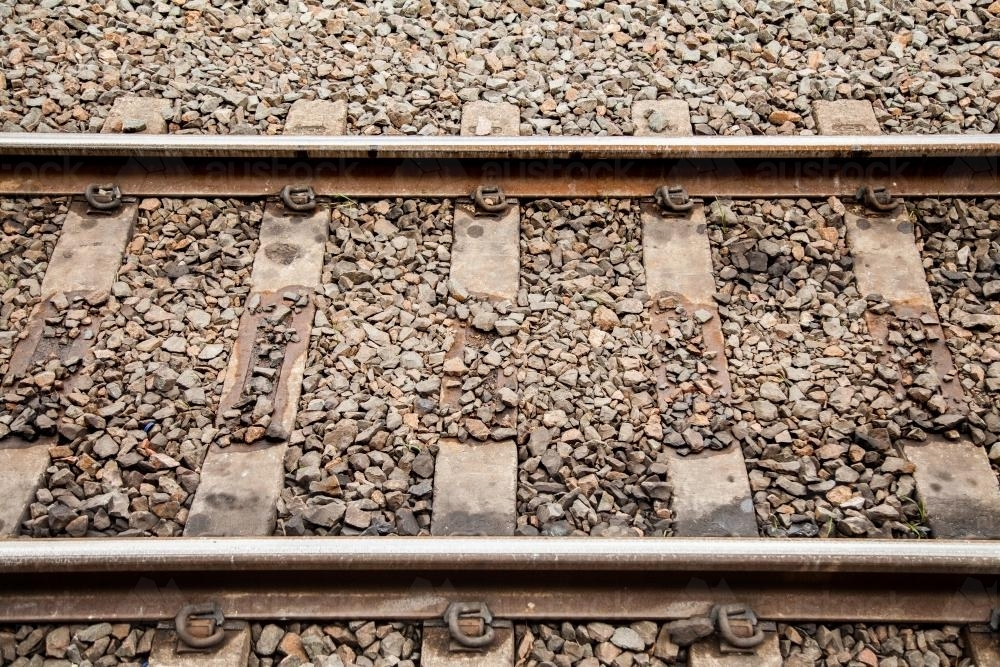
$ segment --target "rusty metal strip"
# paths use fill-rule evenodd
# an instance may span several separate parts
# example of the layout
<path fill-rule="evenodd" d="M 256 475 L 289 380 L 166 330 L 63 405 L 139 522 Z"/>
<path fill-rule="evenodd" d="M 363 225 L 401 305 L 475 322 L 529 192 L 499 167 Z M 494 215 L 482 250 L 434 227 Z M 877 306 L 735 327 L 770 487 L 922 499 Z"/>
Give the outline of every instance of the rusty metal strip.
<path fill-rule="evenodd" d="M 11 356 L 4 384 L 10 385 L 31 371 L 34 366 L 48 359 L 59 358 L 63 363 L 75 359 L 82 359 L 92 345 L 98 331 L 99 321 L 97 317 L 91 317 L 91 323 L 80 326 L 80 334 L 65 343 L 45 337 L 46 320 L 58 316 L 58 312 L 50 296 L 38 304 L 29 317 L 26 324 L 24 337 L 18 341 Z M 73 302 L 77 299 L 87 297 L 88 293 L 76 291 L 64 294 L 69 302 Z M 75 376 L 70 375 L 65 382 L 71 383 Z"/>
<path fill-rule="evenodd" d="M 270 425 L 265 429 L 247 436 L 248 445 L 267 437 L 271 440 L 285 440 L 293 429 L 301 380 L 301 369 L 296 369 L 297 361 L 305 358 L 308 351 L 310 332 L 315 313 L 315 305 L 308 289 L 297 287 L 284 289 L 279 293 L 269 292 L 261 294 L 260 309 L 252 313 L 245 311 L 240 321 L 238 334 L 233 350 L 217 415 L 217 423 L 237 422 L 224 416 L 229 412 L 238 408 L 246 398 L 246 388 L 251 379 L 258 351 L 257 342 L 258 332 L 264 330 L 269 315 L 268 306 L 286 306 L 285 293 L 305 294 L 310 298 L 306 305 L 289 313 L 287 325 L 297 333 L 295 339 L 285 343 L 282 361 L 273 379 L 273 386 L 269 396 L 273 403 Z"/>
<path fill-rule="evenodd" d="M 140 153 L 129 158 L 60 156 L 47 157 L 13 156 L 0 159 L 0 195 L 63 195 L 78 192 L 93 182 L 117 182 L 124 193 L 137 196 L 178 197 L 204 196 L 255 197 L 276 195 L 289 181 L 312 186 L 318 196 L 334 198 L 463 197 L 483 183 L 500 185 L 509 196 L 521 198 L 611 197 L 647 197 L 664 182 L 682 184 L 692 196 L 709 197 L 752 198 L 853 196 L 861 185 L 884 184 L 898 197 L 953 196 L 996 196 L 1000 183 L 996 153 L 953 157 L 871 157 L 863 151 L 848 158 L 794 157 L 741 157 L 735 152 L 710 150 L 711 143 L 682 157 L 671 157 L 664 147 L 665 158 L 623 157 L 608 149 L 607 155 L 586 157 L 569 150 L 564 157 L 520 158 L 514 153 L 489 158 L 461 157 L 428 147 L 424 153 L 412 152 L 413 157 L 348 157 L 311 158 L 303 156 L 244 158 L 154 157 Z"/>
<path fill-rule="evenodd" d="M 474 600 L 486 602 L 495 616 L 515 620 L 565 620 L 568 614 L 577 620 L 619 621 L 636 619 L 668 620 L 706 614 L 717 603 L 749 604 L 761 618 L 770 620 L 920 623 L 986 623 L 990 617 L 998 578 L 945 574 L 917 577 L 896 574 L 778 575 L 730 571 L 722 573 L 698 572 L 687 573 L 615 571 L 581 573 L 550 571 L 540 564 L 505 572 L 467 572 L 444 569 L 432 573 L 405 569 L 356 571 L 345 577 L 343 572 L 267 570 L 217 573 L 157 571 L 149 574 L 133 573 L 19 575 L 15 580 L 3 576 L 0 591 L 0 622 L 63 622 L 93 620 L 169 620 L 183 604 L 219 600 L 227 617 L 250 621 L 277 618 L 289 620 L 374 620 L 415 621 L 439 618 L 450 602 Z"/>

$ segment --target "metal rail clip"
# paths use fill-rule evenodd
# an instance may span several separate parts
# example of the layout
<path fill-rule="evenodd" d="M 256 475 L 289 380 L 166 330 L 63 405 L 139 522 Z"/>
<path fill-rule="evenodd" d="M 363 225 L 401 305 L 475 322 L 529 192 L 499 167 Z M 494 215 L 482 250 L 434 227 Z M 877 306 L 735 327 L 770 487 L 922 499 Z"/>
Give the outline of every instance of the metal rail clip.
<path fill-rule="evenodd" d="M 485 186 L 481 185 L 476 188 L 472 194 L 473 203 L 477 212 L 489 215 L 502 215 L 509 209 L 510 205 L 501 187 L 497 186 Z"/>
<path fill-rule="evenodd" d="M 893 211 L 902 203 L 901 200 L 895 199 L 887 189 L 881 186 L 875 187 L 864 185 L 859 188 L 856 196 L 857 200 L 869 208 L 876 211 L 883 212 L 889 212 Z"/>
<path fill-rule="evenodd" d="M 316 206 L 316 197 L 314 189 L 308 185 L 285 185 L 280 193 L 280 197 L 286 209 L 295 212 L 306 213 L 315 210 Z"/>
<path fill-rule="evenodd" d="M 184 605 L 175 617 L 175 631 L 181 643 L 186 647 L 197 650 L 204 650 L 214 648 L 221 644 L 225 636 L 225 619 L 219 602 Z"/>
<path fill-rule="evenodd" d="M 739 604 L 729 604 L 727 605 L 716 605 L 712 610 L 710 618 L 717 630 L 721 640 L 730 646 L 737 649 L 751 649 L 761 644 L 765 638 L 764 632 L 758 625 L 758 619 L 752 610 L 747 605 Z M 741 633 L 737 634 L 733 625 L 734 620 L 741 629 Z"/>
<path fill-rule="evenodd" d="M 453 641 L 462 648 L 469 649 L 481 649 L 490 645 L 495 637 L 492 615 L 485 602 L 473 603 L 454 602 L 449 605 L 443 617 Z"/>
<path fill-rule="evenodd" d="M 654 199 L 656 203 L 663 211 L 671 213 L 684 213 L 690 211 L 693 207 L 694 202 L 684 187 L 675 185 L 676 186 L 661 186 L 656 189 L 654 193 Z"/>
<path fill-rule="evenodd" d="M 108 212 L 115 210 L 121 206 L 122 202 L 121 191 L 118 184 L 92 184 L 88 185 L 85 191 L 85 198 L 88 205 L 92 211 Z"/>

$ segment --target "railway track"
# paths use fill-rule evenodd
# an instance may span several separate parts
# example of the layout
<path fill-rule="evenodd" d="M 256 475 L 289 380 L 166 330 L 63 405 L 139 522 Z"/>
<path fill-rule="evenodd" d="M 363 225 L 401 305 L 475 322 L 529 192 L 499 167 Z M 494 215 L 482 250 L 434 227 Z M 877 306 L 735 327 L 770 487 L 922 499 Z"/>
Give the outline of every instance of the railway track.
<path fill-rule="evenodd" d="M 996 642 L 1000 493 L 994 461 L 1000 458 L 997 141 L 996 135 L 887 137 L 852 105 L 823 107 L 816 120 L 829 137 L 424 138 L 332 136 L 343 120 L 318 113 L 302 121 L 312 136 L 218 137 L 184 135 L 0 135 L 4 276 L 0 474 L 0 623 L 21 625 L 0 631 L 0 663 L 33 664 L 32 657 L 98 664 L 148 660 L 150 664 L 639 664 L 744 665 L 813 664 L 824 653 L 838 664 L 1000 664 Z M 490 124 L 503 135 L 504 111 L 481 106 L 469 110 L 468 134 Z"/>

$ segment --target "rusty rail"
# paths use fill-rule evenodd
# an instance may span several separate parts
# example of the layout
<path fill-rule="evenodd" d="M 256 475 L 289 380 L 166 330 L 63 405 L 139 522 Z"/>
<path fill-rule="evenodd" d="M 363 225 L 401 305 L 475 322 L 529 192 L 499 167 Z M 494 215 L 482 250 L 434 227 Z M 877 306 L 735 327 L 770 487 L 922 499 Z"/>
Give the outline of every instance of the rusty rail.
<path fill-rule="evenodd" d="M 0 134 L 0 195 L 72 195 L 96 183 L 117 183 L 126 196 L 214 196 L 253 197 L 276 195 L 286 185 L 311 186 L 320 197 L 464 197 L 481 185 L 499 185 L 511 197 L 649 197 L 661 185 L 680 185 L 696 197 L 804 197 L 853 196 L 861 186 L 883 187 L 896 196 L 991 196 L 1000 192 L 1000 139 L 997 135 L 725 137 L 650 138 L 646 137 L 448 137 L 275 136 L 51 134 Z"/>
<path fill-rule="evenodd" d="M 88 619 L 159 620 L 172 618 L 183 604 L 219 601 L 230 619 L 357 619 L 421 620 L 439 617 L 451 601 L 485 600 L 498 617 L 514 619 L 676 619 L 703 613 L 715 604 L 748 603 L 765 620 L 984 623 L 990 619 L 1000 572 L 1000 545 L 990 542 L 936 541 L 705 539 L 387 538 L 277 538 L 26 540 L 0 541 L 0 622 L 63 622 Z"/>

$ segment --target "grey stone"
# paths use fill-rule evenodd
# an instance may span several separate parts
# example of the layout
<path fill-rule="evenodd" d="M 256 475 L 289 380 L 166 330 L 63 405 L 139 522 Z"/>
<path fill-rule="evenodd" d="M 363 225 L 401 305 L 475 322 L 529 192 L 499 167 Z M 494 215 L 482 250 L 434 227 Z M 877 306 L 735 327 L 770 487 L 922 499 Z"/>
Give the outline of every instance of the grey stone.
<path fill-rule="evenodd" d="M 617 627 L 610 640 L 614 645 L 625 650 L 634 651 L 638 652 L 645 649 L 646 644 L 641 638 L 636 631 L 628 627 Z"/>

